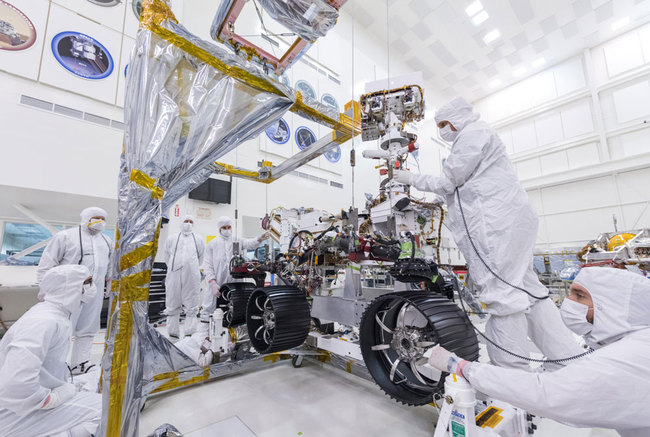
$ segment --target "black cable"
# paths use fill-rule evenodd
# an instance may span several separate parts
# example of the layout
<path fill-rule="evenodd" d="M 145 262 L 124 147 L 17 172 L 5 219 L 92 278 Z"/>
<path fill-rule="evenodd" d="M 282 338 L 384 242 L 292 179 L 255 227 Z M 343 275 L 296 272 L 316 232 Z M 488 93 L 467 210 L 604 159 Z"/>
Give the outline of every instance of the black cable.
<path fill-rule="evenodd" d="M 176 256 L 178 246 L 181 234 L 182 233 L 179 233 L 177 239 L 176 245 L 175 246 L 173 258 L 172 260 L 171 271 L 174 271 L 175 256 Z"/>
<path fill-rule="evenodd" d="M 510 351 L 496 343 L 488 337 L 475 326 L 469 317 L 469 313 L 466 308 L 464 304 L 464 299 L 459 292 L 459 298 L 463 310 L 468 317 L 468 321 L 476 332 L 488 342 L 498 349 L 508 354 L 513 356 L 530 362 L 539 363 L 561 363 L 575 360 L 581 358 L 594 352 L 595 350 L 590 348 L 586 351 L 580 354 L 566 358 L 549 360 L 550 359 L 543 360 L 535 359 L 528 357 L 522 356 Z"/>
<path fill-rule="evenodd" d="M 373 238 L 373 242 L 376 244 L 381 245 L 399 245 L 401 241 L 397 240 L 387 239 L 388 240 L 383 240 L 379 238 Z"/>
<path fill-rule="evenodd" d="M 333 224 L 325 230 L 321 232 L 318 236 L 314 238 L 314 241 L 318 241 L 319 240 L 327 233 L 333 230 L 337 230 L 337 227 Z"/>
<path fill-rule="evenodd" d="M 310 231 L 304 230 L 299 230 L 293 235 L 289 243 L 289 244 L 288 248 L 291 249 L 293 245 L 293 243 L 296 237 L 298 237 L 301 233 L 305 233 L 313 237 L 313 235 Z"/>
<path fill-rule="evenodd" d="M 83 246 L 81 230 L 81 225 L 78 226 L 79 233 L 80 251 L 80 258 L 78 262 L 78 265 L 82 265 L 81 264 L 83 260 Z"/>
<path fill-rule="evenodd" d="M 468 225 L 467 225 L 463 210 L 459 192 L 458 187 L 455 190 L 455 192 L 459 207 L 460 211 L 468 238 L 476 254 L 483 264 L 491 274 L 505 284 L 511 287 L 519 290 L 524 292 L 531 297 L 538 300 L 543 300 L 549 298 L 550 293 L 543 297 L 539 297 L 520 287 L 512 284 L 505 280 L 495 273 L 485 261 L 480 254 L 469 232 Z"/>

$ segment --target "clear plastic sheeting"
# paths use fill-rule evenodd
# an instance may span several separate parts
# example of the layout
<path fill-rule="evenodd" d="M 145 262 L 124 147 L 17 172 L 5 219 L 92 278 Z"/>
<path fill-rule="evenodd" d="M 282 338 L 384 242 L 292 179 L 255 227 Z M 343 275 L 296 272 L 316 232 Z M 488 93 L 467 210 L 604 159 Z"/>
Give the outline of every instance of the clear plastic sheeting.
<path fill-rule="evenodd" d="M 325 0 L 258 0 L 265 11 L 274 19 L 305 40 L 312 42 L 321 37 L 325 36 L 330 29 L 336 24 L 339 14 L 338 10 Z"/>
<path fill-rule="evenodd" d="M 293 104 L 292 91 L 281 84 L 269 81 L 257 67 L 195 37 L 176 23 L 167 5 L 158 0 L 146 0 L 143 4 L 142 20 L 128 69 L 125 108 L 125 135 L 119 175 L 117 234 L 116 250 L 112 262 L 113 278 L 106 348 L 102 364 L 103 413 L 101 434 L 113 436 L 138 436 L 138 416 L 146 394 L 209 379 L 211 369 L 198 366 L 148 325 L 147 310 L 151 271 L 157 247 L 162 211 L 210 176 L 209 165 L 244 141 L 257 135 L 281 117 Z"/>

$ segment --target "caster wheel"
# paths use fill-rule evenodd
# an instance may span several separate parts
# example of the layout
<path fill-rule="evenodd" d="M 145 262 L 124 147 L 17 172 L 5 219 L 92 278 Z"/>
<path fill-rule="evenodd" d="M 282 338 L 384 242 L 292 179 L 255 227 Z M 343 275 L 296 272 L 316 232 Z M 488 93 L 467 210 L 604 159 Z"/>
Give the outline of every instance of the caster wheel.
<path fill-rule="evenodd" d="M 294 355 L 291 360 L 293 368 L 299 368 L 302 366 L 303 360 L 303 356 L 301 355 Z"/>

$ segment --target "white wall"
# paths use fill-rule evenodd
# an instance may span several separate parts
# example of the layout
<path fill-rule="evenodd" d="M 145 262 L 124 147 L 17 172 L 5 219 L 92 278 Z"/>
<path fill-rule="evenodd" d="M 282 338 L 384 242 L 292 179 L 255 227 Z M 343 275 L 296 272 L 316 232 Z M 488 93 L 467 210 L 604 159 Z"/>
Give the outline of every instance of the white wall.
<path fill-rule="evenodd" d="M 13 75 L 0 72 L 0 118 L 2 137 L 0 144 L 0 185 L 4 185 L 115 199 L 117 192 L 116 178 L 123 137 L 122 130 L 32 107 L 20 103 L 22 94 L 28 96 L 122 122 L 122 110 L 98 101 Z"/>
<path fill-rule="evenodd" d="M 544 249 L 582 245 L 601 233 L 614 231 L 614 214 L 620 230 L 650 226 L 650 112 L 650 25 L 645 25 L 601 45 L 587 50 L 582 54 L 491 95 L 475 104 L 486 120 L 496 127 L 506 146 L 520 178 L 540 216 L 538 247 Z"/>

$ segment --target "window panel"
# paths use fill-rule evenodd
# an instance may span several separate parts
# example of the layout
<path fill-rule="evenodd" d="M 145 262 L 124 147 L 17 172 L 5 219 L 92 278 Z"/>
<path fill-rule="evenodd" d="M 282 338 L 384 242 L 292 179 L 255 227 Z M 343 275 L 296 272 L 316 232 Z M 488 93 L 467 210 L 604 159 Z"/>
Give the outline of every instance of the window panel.
<path fill-rule="evenodd" d="M 1 248 L 0 249 L 0 261 L 7 259 L 7 258 L 20 252 L 25 249 L 51 237 L 50 233 L 46 228 L 41 225 L 29 223 L 19 223 L 5 222 Z M 19 263 L 27 265 L 37 265 L 44 249 L 44 247 L 33 252 L 18 260 Z M 58 230 L 62 227 L 56 227 Z"/>

